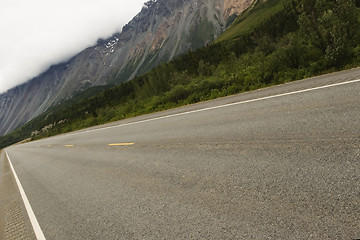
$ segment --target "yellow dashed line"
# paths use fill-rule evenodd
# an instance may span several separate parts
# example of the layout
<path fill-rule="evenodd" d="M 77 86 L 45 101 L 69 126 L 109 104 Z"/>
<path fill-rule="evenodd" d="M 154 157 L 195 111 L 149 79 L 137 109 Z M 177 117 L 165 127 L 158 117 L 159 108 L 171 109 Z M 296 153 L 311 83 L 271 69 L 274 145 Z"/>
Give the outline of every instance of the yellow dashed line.
<path fill-rule="evenodd" d="M 65 145 L 65 147 L 74 147 L 74 145 Z"/>
<path fill-rule="evenodd" d="M 109 146 L 130 146 L 136 144 L 134 143 L 112 143 L 114 144 L 109 144 Z"/>

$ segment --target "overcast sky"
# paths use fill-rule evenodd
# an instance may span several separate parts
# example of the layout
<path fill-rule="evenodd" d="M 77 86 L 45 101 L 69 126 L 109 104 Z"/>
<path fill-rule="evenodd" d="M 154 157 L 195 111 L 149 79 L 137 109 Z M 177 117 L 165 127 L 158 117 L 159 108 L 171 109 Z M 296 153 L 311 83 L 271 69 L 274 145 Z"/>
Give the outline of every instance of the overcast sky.
<path fill-rule="evenodd" d="M 145 0 L 25 0 L 0 0 L 0 93 L 4 92 L 9 89 L 19 84 L 27 81 L 48 69 L 52 64 L 56 64 L 67 60 L 74 55 L 84 49 L 95 44 L 99 38 L 107 38 L 117 31 L 121 31 L 123 25 L 129 22 L 141 9 Z"/>

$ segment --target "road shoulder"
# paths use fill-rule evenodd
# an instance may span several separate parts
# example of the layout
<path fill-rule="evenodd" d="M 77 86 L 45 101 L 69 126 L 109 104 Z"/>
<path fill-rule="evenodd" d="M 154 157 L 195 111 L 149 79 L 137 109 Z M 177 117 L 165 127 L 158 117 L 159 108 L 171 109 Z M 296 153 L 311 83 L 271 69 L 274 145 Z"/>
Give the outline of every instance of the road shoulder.
<path fill-rule="evenodd" d="M 5 152 L 1 150 L 0 155 L 0 239 L 9 240 L 27 240 L 36 239 L 35 235 L 32 229 L 30 221 L 27 215 L 26 210 L 21 197 L 19 190 L 17 186 L 7 158 Z"/>

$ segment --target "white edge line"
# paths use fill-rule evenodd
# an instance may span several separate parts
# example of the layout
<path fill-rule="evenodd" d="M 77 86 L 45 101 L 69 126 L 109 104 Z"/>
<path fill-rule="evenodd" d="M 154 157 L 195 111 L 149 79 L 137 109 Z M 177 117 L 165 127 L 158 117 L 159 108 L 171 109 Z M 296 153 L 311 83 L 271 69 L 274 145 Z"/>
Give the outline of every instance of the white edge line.
<path fill-rule="evenodd" d="M 357 80 L 352 80 L 344 82 L 332 84 L 311 88 L 295 91 L 264 97 L 253 99 L 238 102 L 221 105 L 212 107 L 195 110 L 165 116 L 159 117 L 128 123 L 112 126 L 101 128 L 84 131 L 81 132 L 71 133 L 68 135 L 74 135 L 87 133 L 104 130 L 115 128 L 132 125 L 142 123 L 158 120 L 163 119 L 179 116 L 195 113 L 200 112 L 216 109 L 228 107 L 242 104 L 260 101 L 279 97 L 291 95 L 322 89 L 329 88 L 342 85 L 353 83 L 360 82 L 360 79 L 355 79 Z"/>
<path fill-rule="evenodd" d="M 27 197 L 21 184 L 19 179 L 17 175 L 10 159 L 7 152 L 5 150 L 5 153 L 7 157 L 12 171 L 18 187 L 24 203 L 26 209 L 31 223 L 33 227 L 34 232 L 36 236 L 37 240 L 46 240 L 45 236 L 44 235 L 38 222 L 34 213 Z"/>

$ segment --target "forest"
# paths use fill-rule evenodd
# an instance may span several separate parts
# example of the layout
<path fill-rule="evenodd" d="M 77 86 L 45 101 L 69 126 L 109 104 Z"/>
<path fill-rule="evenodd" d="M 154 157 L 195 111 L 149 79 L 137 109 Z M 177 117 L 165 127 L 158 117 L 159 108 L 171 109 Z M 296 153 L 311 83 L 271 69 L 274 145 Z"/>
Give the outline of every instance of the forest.
<path fill-rule="evenodd" d="M 180 56 L 171 62 L 162 64 L 151 71 L 130 81 L 112 87 L 102 88 L 93 95 L 82 95 L 76 99 L 53 108 L 9 134 L 0 138 L 0 148 L 4 147 L 27 138 L 37 139 L 139 115 L 248 91 L 349 68 L 358 67 L 360 63 L 360 0 L 269 0 L 243 13 L 216 42 L 204 47 Z M 254 19 L 260 19 L 262 15 L 264 20 L 254 22 L 246 21 L 250 16 Z M 241 25 L 246 26 L 238 30 Z M 116 83 L 116 78 L 111 80 Z"/>

